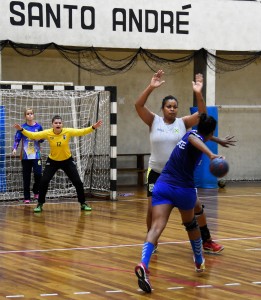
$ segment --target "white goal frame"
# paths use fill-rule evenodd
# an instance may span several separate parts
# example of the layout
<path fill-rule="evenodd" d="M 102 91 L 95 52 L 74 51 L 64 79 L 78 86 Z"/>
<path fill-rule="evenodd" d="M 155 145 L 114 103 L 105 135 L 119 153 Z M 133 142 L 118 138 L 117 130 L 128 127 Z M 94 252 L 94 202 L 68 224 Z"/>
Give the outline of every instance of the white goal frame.
<path fill-rule="evenodd" d="M 0 82 L 0 98 L 1 98 L 3 91 L 14 90 L 34 90 L 41 91 L 39 90 L 52 91 L 74 91 L 78 93 L 89 91 L 100 91 L 109 92 L 110 111 L 109 120 L 110 133 L 109 140 L 110 146 L 109 169 L 109 189 L 106 193 L 97 191 L 92 194 L 94 198 L 96 193 L 96 195 L 102 197 L 106 194 L 106 199 L 117 200 L 117 171 L 116 167 L 117 153 L 117 90 L 115 86 L 74 86 L 69 83 L 65 83 L 57 84 L 53 85 L 48 83 L 30 82 L 14 82 L 16 83 L 8 82 Z M 5 192 L 1 189 L 4 179 L 2 173 L 5 159 L 0 160 L 0 161 L 0 200 L 8 200 L 10 199 L 5 197 Z M 77 127 L 76 116 L 73 119 L 73 127 Z M 73 115 L 75 115 L 73 112 L 75 108 L 72 100 L 72 106 L 71 106 Z M 3 154 L 3 150 L 0 154 L 0 157 L 4 155 L 10 155 L 10 153 Z M 74 143 L 78 143 L 79 142 L 77 138 L 75 138 Z M 76 157 L 80 155 L 76 153 Z M 1 105 L 1 99 L 0 100 L 0 106 Z M 2 114 L 0 117 L 2 118 Z M 3 149 L 2 145 L 0 145 Z"/>

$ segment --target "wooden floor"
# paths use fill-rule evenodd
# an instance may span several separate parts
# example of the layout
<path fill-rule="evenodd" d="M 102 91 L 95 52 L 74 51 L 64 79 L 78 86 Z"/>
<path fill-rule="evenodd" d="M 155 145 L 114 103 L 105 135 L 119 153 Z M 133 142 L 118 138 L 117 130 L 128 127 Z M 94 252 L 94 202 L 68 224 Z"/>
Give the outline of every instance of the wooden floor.
<path fill-rule="evenodd" d="M 174 209 L 167 227 L 160 239 L 158 254 L 152 256 L 150 267 L 153 292 L 147 295 L 138 289 L 137 280 L 134 274 L 134 267 L 140 261 L 142 246 L 146 232 L 145 219 L 147 204 L 144 188 L 128 187 L 119 188 L 119 200 L 114 202 L 97 200 L 89 202 L 93 208 L 93 212 L 81 212 L 77 202 L 54 203 L 48 202 L 40 214 L 33 214 L 34 204 L 27 205 L 15 203 L 0 203 L 0 263 L 0 299 L 125 299 L 169 299 L 190 300 L 194 299 L 241 300 L 261 299 L 261 182 L 247 182 L 243 183 L 228 183 L 225 189 L 199 190 L 199 196 L 205 206 L 208 218 L 208 224 L 214 239 L 226 247 L 221 255 L 206 255 L 206 271 L 201 275 L 195 274 L 190 245 L 178 213 Z"/>

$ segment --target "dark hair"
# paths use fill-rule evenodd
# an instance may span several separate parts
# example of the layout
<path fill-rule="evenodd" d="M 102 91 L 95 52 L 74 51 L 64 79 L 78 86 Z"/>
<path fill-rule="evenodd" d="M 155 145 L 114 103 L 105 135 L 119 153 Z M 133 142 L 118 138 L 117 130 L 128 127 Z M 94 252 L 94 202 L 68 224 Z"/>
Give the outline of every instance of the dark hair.
<path fill-rule="evenodd" d="M 214 132 L 215 128 L 216 128 L 217 122 L 212 116 L 208 116 L 207 114 L 203 113 L 200 116 L 199 125 L 198 123 L 197 129 L 199 133 L 205 136 L 209 135 L 210 133 Z"/>
<path fill-rule="evenodd" d="M 175 100 L 177 103 L 178 106 L 178 102 L 177 98 L 173 97 L 175 96 L 169 95 L 165 97 L 164 97 L 162 101 L 162 105 L 161 108 L 163 109 L 165 105 L 168 100 Z"/>
<path fill-rule="evenodd" d="M 56 115 L 52 118 L 52 122 L 53 124 L 54 120 L 58 119 L 62 120 L 61 116 L 57 115 Z"/>

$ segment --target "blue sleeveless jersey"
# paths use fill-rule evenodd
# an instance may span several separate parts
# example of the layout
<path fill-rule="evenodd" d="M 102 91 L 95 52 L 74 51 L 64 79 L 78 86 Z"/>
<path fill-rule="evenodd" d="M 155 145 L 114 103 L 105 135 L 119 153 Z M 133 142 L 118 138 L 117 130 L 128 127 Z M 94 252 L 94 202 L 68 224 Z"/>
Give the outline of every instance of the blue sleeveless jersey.
<path fill-rule="evenodd" d="M 189 135 L 193 135 L 203 141 L 203 138 L 194 130 L 190 130 L 192 131 L 188 131 L 178 143 L 172 152 L 169 159 L 164 168 L 161 174 L 158 179 L 158 181 L 165 182 L 173 186 L 187 188 L 195 188 L 194 179 L 194 171 L 196 167 L 201 161 L 202 152 L 192 145 L 188 140 Z"/>

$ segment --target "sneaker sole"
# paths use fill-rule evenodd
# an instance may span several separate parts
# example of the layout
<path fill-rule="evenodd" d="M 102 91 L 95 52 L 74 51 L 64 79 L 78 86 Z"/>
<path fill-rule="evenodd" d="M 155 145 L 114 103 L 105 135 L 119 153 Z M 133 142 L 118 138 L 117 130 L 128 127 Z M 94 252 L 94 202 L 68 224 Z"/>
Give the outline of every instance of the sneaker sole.
<path fill-rule="evenodd" d="M 138 284 L 141 290 L 142 290 L 147 293 L 151 293 L 151 289 L 149 284 L 144 280 L 140 279 L 138 279 Z"/>
<path fill-rule="evenodd" d="M 151 287 L 149 283 L 145 280 L 145 274 L 143 268 L 142 268 L 139 266 L 138 265 L 135 269 L 135 273 L 138 278 L 138 284 L 141 290 L 142 290 L 147 293 L 151 293 Z"/>
<path fill-rule="evenodd" d="M 36 209 L 36 207 L 33 211 L 36 213 L 38 213 L 42 212 L 43 209 L 42 208 L 40 209 Z"/>
<path fill-rule="evenodd" d="M 92 208 L 87 208 L 89 209 L 80 209 L 83 211 L 92 211 Z"/>
<path fill-rule="evenodd" d="M 204 253 L 213 254 L 220 254 L 220 251 L 221 253 L 224 249 L 224 247 L 221 248 L 221 249 L 217 251 L 213 251 L 212 249 L 204 249 L 203 247 Z"/>

